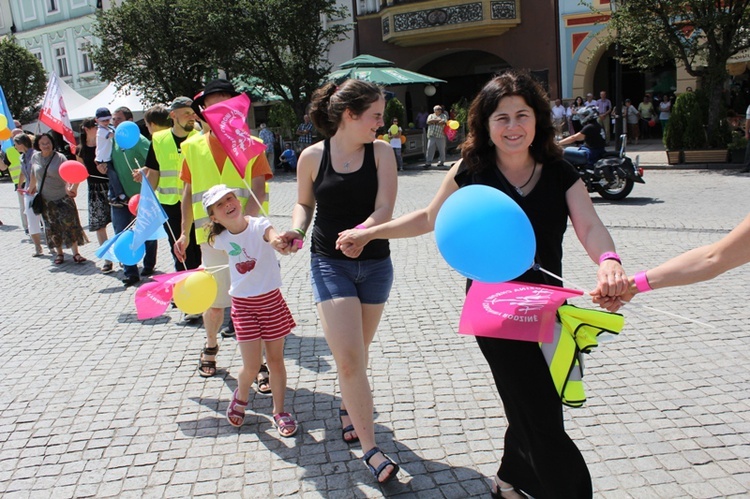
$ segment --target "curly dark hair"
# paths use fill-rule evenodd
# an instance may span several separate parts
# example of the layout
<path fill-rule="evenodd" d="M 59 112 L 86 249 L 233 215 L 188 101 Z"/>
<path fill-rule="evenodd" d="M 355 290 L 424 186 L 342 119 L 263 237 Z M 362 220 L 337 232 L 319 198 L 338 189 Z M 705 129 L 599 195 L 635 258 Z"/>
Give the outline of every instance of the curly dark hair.
<path fill-rule="evenodd" d="M 555 129 L 552 124 L 549 97 L 538 82 L 526 71 L 512 70 L 496 76 L 486 84 L 473 100 L 468 113 L 468 132 L 467 137 L 461 148 L 463 160 L 470 172 L 477 172 L 496 164 L 495 151 L 489 135 L 489 118 L 496 110 L 501 100 L 509 96 L 521 96 L 534 112 L 536 121 L 535 136 L 530 147 L 530 153 L 535 161 L 543 164 L 562 158 L 561 148 L 555 143 Z"/>
<path fill-rule="evenodd" d="M 319 88 L 313 93 L 309 115 L 314 125 L 324 136 L 329 137 L 333 136 L 340 125 L 343 113 L 349 109 L 356 117 L 365 112 L 374 102 L 383 97 L 383 92 L 380 87 L 372 83 L 360 80 L 350 79 L 337 86 L 333 83 L 329 83 Z"/>

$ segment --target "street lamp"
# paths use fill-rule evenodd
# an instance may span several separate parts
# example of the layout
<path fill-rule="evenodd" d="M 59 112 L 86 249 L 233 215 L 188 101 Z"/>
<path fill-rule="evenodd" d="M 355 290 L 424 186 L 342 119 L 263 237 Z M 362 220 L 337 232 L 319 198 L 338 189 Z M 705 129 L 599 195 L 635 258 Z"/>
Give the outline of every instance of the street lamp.
<path fill-rule="evenodd" d="M 620 42 L 619 29 L 615 35 L 615 58 L 615 107 L 613 115 L 617 116 L 615 122 L 616 149 L 618 152 L 621 148 L 621 137 L 623 130 L 622 126 L 624 117 L 622 116 L 622 69 L 620 60 L 622 55 L 622 50 Z M 616 14 L 618 3 L 623 4 L 625 0 L 611 0 L 610 5 L 611 13 Z"/>

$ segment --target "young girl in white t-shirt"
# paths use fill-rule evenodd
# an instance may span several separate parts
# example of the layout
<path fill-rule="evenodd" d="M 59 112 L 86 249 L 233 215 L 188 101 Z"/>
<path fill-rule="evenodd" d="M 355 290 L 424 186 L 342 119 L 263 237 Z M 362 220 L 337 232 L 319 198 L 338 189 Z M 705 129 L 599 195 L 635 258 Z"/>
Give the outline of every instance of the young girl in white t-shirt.
<path fill-rule="evenodd" d="M 226 251 L 229 257 L 231 313 L 243 362 L 237 378 L 238 386 L 227 409 L 227 419 L 231 425 L 238 427 L 243 424 L 250 388 L 262 362 L 262 351 L 264 342 L 273 400 L 273 421 L 281 437 L 290 437 L 296 433 L 298 424 L 289 412 L 284 412 L 284 405 L 287 376 L 283 358 L 284 339 L 296 325 L 291 313 L 280 291 L 281 275 L 274 248 L 281 250 L 287 246 L 266 218 L 245 216 L 240 202 L 233 190 L 222 184 L 211 188 L 203 194 L 203 204 L 210 218 L 208 241 L 217 249 Z"/>

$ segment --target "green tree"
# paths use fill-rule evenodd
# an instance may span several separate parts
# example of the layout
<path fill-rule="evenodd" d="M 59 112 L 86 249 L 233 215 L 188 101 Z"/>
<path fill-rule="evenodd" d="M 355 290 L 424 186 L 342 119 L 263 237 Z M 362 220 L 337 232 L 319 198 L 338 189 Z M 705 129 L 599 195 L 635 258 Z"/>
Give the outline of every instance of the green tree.
<path fill-rule="evenodd" d="M 42 64 L 34 55 L 24 48 L 17 44 L 14 37 L 0 39 L 0 85 L 4 92 L 10 110 L 14 118 L 23 122 L 31 120 L 38 104 L 45 92 L 46 88 L 47 77 Z M 9 128 L 13 128 L 12 123 Z"/>
<path fill-rule="evenodd" d="M 663 140 L 665 145 L 668 149 L 673 151 L 685 149 L 698 149 L 706 147 L 706 136 L 703 126 L 703 111 L 700 104 L 700 97 L 695 93 L 683 93 L 677 98 L 665 131 Z"/>
<path fill-rule="evenodd" d="M 384 128 L 387 132 L 391 127 L 393 118 L 397 118 L 399 120 L 399 124 L 403 129 L 407 128 L 405 122 L 405 111 L 404 107 L 397 97 L 392 97 L 386 104 L 384 112 Z"/>
<path fill-rule="evenodd" d="M 345 38 L 352 25 L 343 22 L 349 9 L 338 7 L 335 0 L 237 0 L 234 4 L 235 14 L 222 12 L 223 17 L 233 16 L 238 28 L 230 31 L 225 27 L 232 21 L 218 22 L 219 26 L 224 26 L 224 43 L 231 43 L 237 50 L 232 67 L 235 74 L 255 77 L 261 80 L 266 88 L 279 96 L 291 106 L 300 122 L 312 93 L 321 83 L 325 75 L 331 71 L 331 65 L 327 59 L 327 52 L 332 44 Z"/>
<path fill-rule="evenodd" d="M 293 140 L 293 132 L 295 131 L 298 124 L 298 119 L 292 107 L 287 102 L 280 102 L 272 105 L 269 111 L 268 120 L 268 126 L 280 129 L 280 134 L 283 140 Z"/>
<path fill-rule="evenodd" d="M 622 62 L 645 69 L 657 66 L 670 60 L 683 65 L 688 74 L 699 79 L 700 85 L 708 94 L 708 136 L 714 141 L 723 134 L 713 132 L 720 126 L 722 89 L 728 75 L 726 68 L 729 58 L 750 47 L 750 0 L 619 0 L 611 21 L 623 49 Z M 713 142 L 711 146 L 725 146 Z"/>
<path fill-rule="evenodd" d="M 102 41 L 97 45 L 93 46 L 91 52 L 92 59 L 102 79 L 113 81 L 119 86 L 128 85 L 142 93 L 150 103 L 168 102 L 178 96 L 184 95 L 192 97 L 203 85 L 218 61 L 227 59 L 225 53 L 216 53 L 217 47 L 203 41 L 222 34 L 206 32 L 203 27 L 211 15 L 211 9 L 218 7 L 218 0 L 128 0 L 106 11 L 99 11 L 93 33 Z"/>

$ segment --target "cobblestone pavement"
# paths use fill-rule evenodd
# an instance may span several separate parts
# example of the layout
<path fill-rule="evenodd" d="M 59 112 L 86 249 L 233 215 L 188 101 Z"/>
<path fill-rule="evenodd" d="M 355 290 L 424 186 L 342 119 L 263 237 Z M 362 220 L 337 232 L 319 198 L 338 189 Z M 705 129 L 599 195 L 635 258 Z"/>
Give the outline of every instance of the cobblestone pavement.
<path fill-rule="evenodd" d="M 224 417 L 242 360 L 232 340 L 222 340 L 218 376 L 205 380 L 196 375 L 197 355 L 204 342 L 203 328 L 182 323 L 176 309 L 156 320 L 137 321 L 132 288 L 123 289 L 118 274 L 101 275 L 93 254 L 97 244 L 86 244 L 81 251 L 91 261 L 76 266 L 67 252 L 66 264 L 55 267 L 50 258 L 31 258 L 32 246 L 19 227 L 15 195 L 7 182 L 0 185 L 0 234 L 3 302 L 0 325 L 3 372 L 0 399 L 0 494 L 4 497 L 298 497 L 309 498 L 390 497 L 459 498 L 488 496 L 488 478 L 495 472 L 500 457 L 505 421 L 489 372 L 473 339 L 455 334 L 462 301 L 463 281 L 438 255 L 432 235 L 392 242 L 396 282 L 370 356 L 378 443 L 401 464 L 400 483 L 379 488 L 359 459 L 362 450 L 341 442 L 335 367 L 312 302 L 306 251 L 283 259 L 284 293 L 299 325 L 287 341 L 288 406 L 302 424 L 302 430 L 292 439 L 279 438 L 271 423 L 271 398 L 252 391 L 246 424 L 238 431 Z M 747 497 L 750 486 L 750 313 L 744 303 L 750 294 L 748 268 L 731 271 L 712 282 L 639 296 L 639 303 L 706 322 L 711 328 L 644 309 L 626 309 L 626 328 L 619 337 L 600 346 L 588 359 L 585 382 L 589 401 L 582 409 L 565 409 L 567 426 L 590 466 L 597 498 Z M 717 240 L 747 214 L 750 176 L 727 171 L 685 171 L 650 171 L 626 201 L 616 203 L 592 198 L 602 219 L 610 228 L 629 272 L 644 269 L 687 249 Z M 397 215 L 427 204 L 445 172 L 412 169 L 401 176 Z M 596 271 L 570 229 L 565 245 L 565 275 L 572 283 L 590 288 Z M 272 183 L 272 222 L 286 229 L 296 189 L 292 177 L 282 175 Z M 160 244 L 158 270 L 168 272 L 172 265 L 165 242 Z M 83 223 L 87 222 L 84 188 L 78 201 Z"/>

